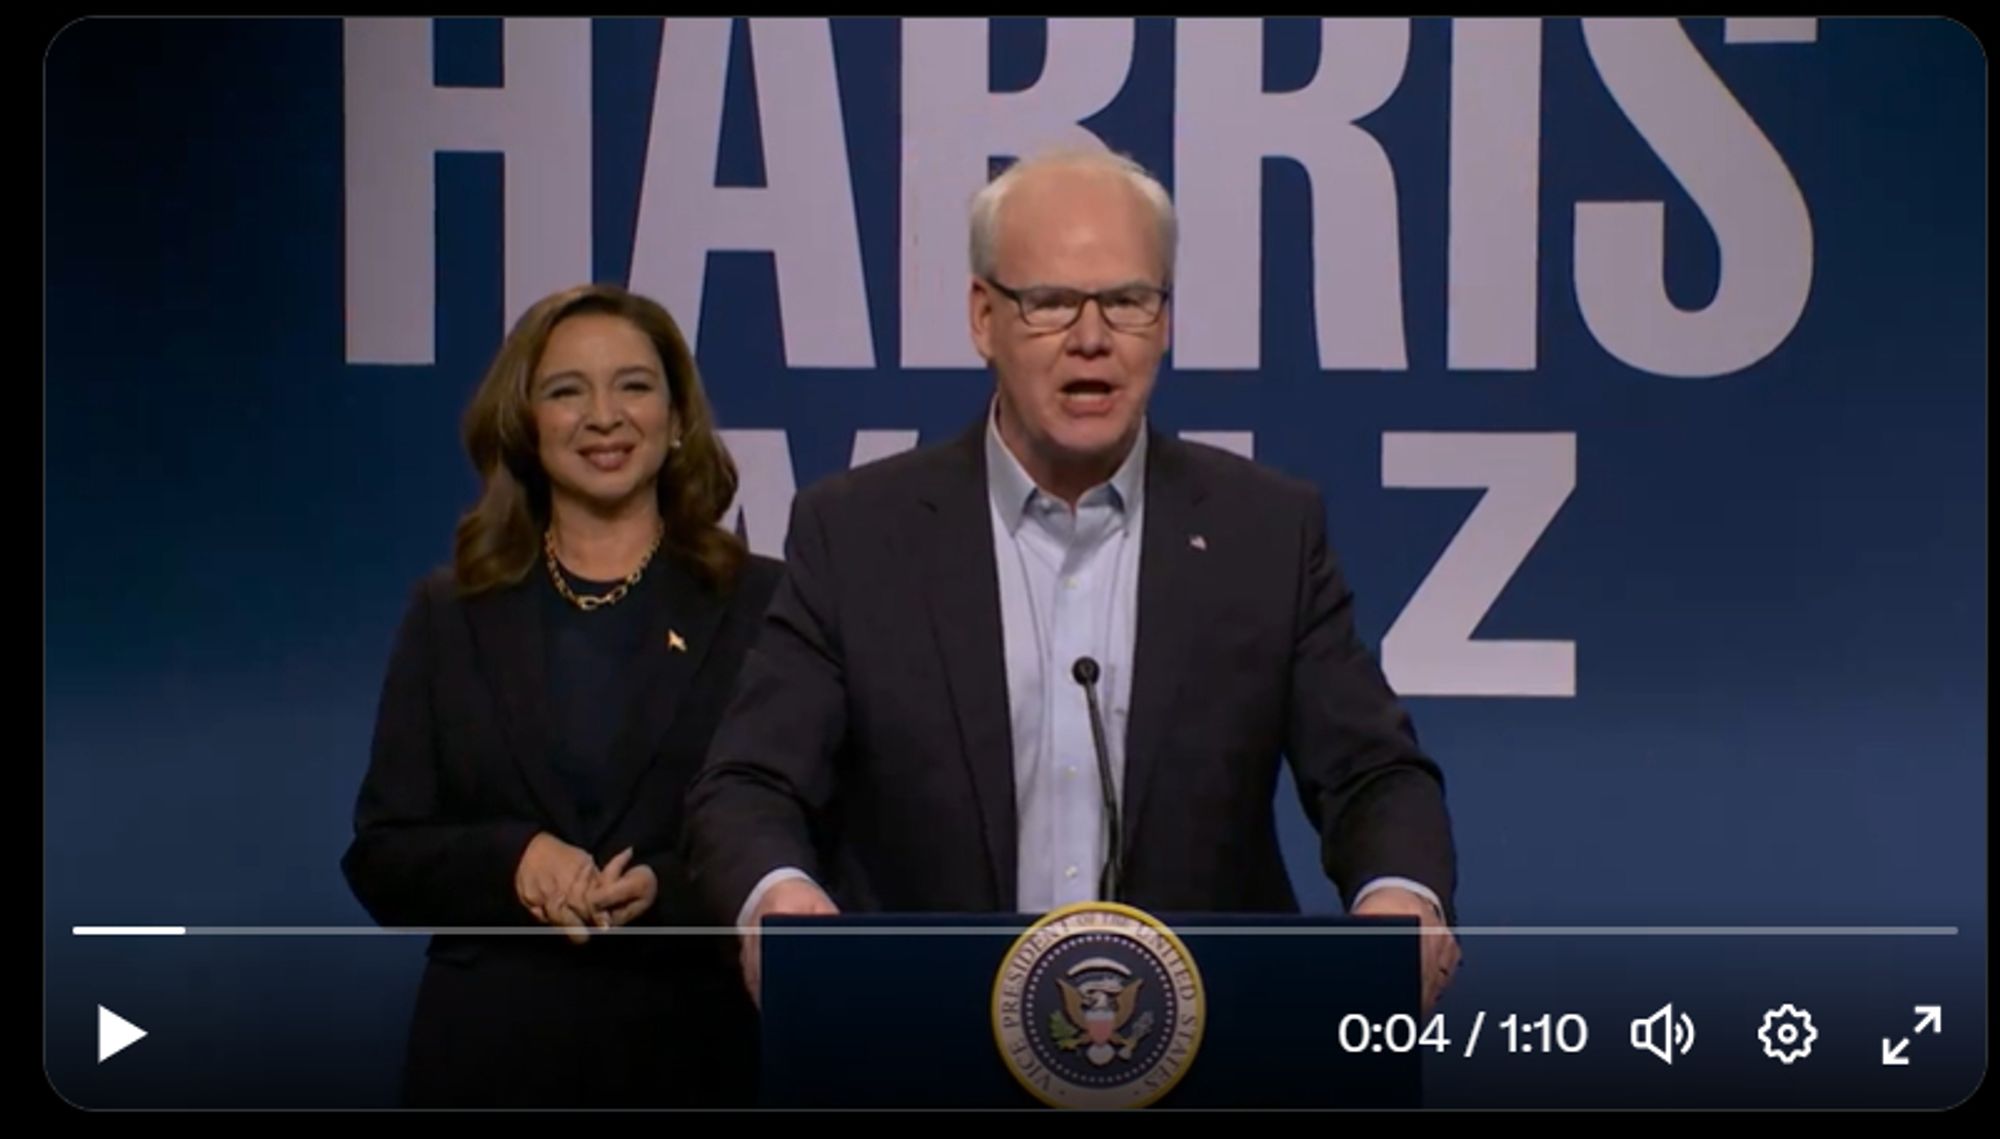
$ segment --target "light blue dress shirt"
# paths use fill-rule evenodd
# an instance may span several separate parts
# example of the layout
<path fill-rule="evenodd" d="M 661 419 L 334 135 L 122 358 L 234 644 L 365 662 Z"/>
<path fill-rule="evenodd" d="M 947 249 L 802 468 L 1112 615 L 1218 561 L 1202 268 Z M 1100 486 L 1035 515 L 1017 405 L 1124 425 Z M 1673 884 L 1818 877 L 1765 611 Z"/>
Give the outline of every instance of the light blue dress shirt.
<path fill-rule="evenodd" d="M 1023 913 L 1040 914 L 1062 905 L 1098 899 L 1099 876 L 1108 852 L 1108 833 L 1086 694 L 1071 672 L 1077 657 L 1090 656 L 1099 663 L 1098 698 L 1114 791 L 1122 805 L 1124 754 L 1134 656 L 1148 433 L 1142 421 L 1136 445 L 1109 480 L 1081 495 L 1075 508 L 1039 488 L 998 434 L 995 404 L 988 407 L 986 463 L 1010 706 L 1018 825 L 1016 906 Z M 769 888 L 784 879 L 809 877 L 796 867 L 778 867 L 764 876 L 744 901 L 736 925 L 743 927 Z M 1388 885 L 1410 889 L 1438 909 L 1440 900 L 1425 885 L 1401 878 L 1380 878 L 1367 882 L 1354 901 Z"/>
<path fill-rule="evenodd" d="M 1039 489 L 1000 437 L 994 417 L 989 414 L 986 455 L 1013 734 L 1017 819 L 1017 906 L 1030 914 L 1097 898 L 1100 872 L 1108 854 L 1109 833 L 1086 693 L 1073 676 L 1073 662 L 1087 655 L 1099 664 L 1098 698 L 1114 792 L 1122 804 L 1124 752 L 1135 640 L 1146 445 L 1143 423 L 1137 443 L 1108 482 L 1083 493 L 1075 507 Z"/>

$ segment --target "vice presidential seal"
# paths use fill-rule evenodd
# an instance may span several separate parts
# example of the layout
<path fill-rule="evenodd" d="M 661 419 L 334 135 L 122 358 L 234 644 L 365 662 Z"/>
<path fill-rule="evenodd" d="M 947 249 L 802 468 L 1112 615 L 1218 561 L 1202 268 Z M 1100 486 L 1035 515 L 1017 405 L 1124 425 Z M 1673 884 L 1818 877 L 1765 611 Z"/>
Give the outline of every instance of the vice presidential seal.
<path fill-rule="evenodd" d="M 1143 911 L 1115 903 L 1090 902 L 1059 908 L 1040 919 L 1016 940 L 1002 963 L 993 991 L 992 1014 L 996 1039 L 1004 1062 L 1025 1088 L 1047 1104 L 1059 1107 L 1142 1107 L 1163 1097 L 1184 1075 L 1198 1048 L 1206 1019 L 1200 974 L 1183 944 L 1163 925 Z"/>

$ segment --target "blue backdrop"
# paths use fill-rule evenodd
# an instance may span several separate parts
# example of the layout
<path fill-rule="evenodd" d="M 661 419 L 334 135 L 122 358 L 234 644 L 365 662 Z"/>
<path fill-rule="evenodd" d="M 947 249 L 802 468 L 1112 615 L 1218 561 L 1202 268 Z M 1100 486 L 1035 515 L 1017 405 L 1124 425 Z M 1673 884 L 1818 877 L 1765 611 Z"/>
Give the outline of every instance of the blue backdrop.
<path fill-rule="evenodd" d="M 585 276 L 631 283 L 666 300 L 689 327 L 720 419 L 746 472 L 740 524 L 759 549 L 779 550 L 791 491 L 866 456 L 945 438 L 978 416 L 990 387 L 964 332 L 963 205 L 990 162 L 1081 125 L 1159 172 L 1184 208 L 1176 335 L 1153 415 L 1320 484 L 1361 620 L 1444 770 L 1462 852 L 1461 920 L 1469 925 L 1917 925 L 1959 929 L 1933 939 L 1470 936 L 1453 1021 L 1601 1002 L 1590 1049 L 1672 1103 L 1696 1080 L 1626 1046 L 1626 1022 L 1668 1001 L 1714 1004 L 1713 1056 L 1738 1064 L 1699 1095 L 1948 1104 L 1984 1071 L 1986 60 L 1966 28 L 1944 20 L 1433 21 L 175 21 L 85 20 L 64 29 L 46 59 L 46 1062 L 56 1089 L 77 1103 L 356 1104 L 391 1097 L 420 943 L 339 934 L 108 942 L 70 936 L 73 925 L 365 926 L 338 872 L 390 638 L 413 579 L 448 557 L 451 526 L 476 489 L 456 436 L 461 410 L 506 326 L 528 300 Z M 1432 1103 L 1566 1103 L 1577 1067 L 1443 1056 L 1427 1075 Z M 1791 992 L 1821 994 L 1828 1057 L 1814 1075 L 1758 1056 L 1756 1015 Z M 1288 784 L 1278 806 L 1306 907 L 1338 909 Z M 1910 1068 L 1877 1065 L 1876 1037 L 1908 1035 L 1909 1005 L 1945 1001 L 1944 1032 Z M 91 1045 L 100 1002 L 155 1034 L 102 1066 Z"/>

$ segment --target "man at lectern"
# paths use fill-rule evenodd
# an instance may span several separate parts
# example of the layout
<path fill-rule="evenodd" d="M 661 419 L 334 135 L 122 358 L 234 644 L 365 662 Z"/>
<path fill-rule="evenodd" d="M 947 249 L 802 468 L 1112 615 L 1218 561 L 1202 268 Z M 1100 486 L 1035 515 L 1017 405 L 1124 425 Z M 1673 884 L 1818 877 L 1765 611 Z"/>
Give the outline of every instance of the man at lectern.
<path fill-rule="evenodd" d="M 695 885 L 720 921 L 742 926 L 745 982 L 757 993 L 757 923 L 773 913 L 1043 911 L 1106 897 L 1156 912 L 1297 912 L 1272 811 L 1280 762 L 1290 762 L 1305 812 L 1322 839 L 1322 865 L 1352 914 L 1417 916 L 1423 925 L 1424 1006 L 1432 1005 L 1459 960 L 1450 926 L 1456 859 L 1440 774 L 1353 626 L 1353 597 L 1326 539 L 1323 500 L 1315 487 L 1221 450 L 1176 439 L 1149 426 L 1145 411 L 1170 334 L 1176 219 L 1166 190 L 1134 162 L 1099 148 L 1046 153 L 1012 165 L 972 202 L 969 330 L 996 379 L 993 398 L 959 438 L 837 474 L 796 496 L 787 545 L 787 568 L 704 768 L 690 788 L 685 846 Z"/>

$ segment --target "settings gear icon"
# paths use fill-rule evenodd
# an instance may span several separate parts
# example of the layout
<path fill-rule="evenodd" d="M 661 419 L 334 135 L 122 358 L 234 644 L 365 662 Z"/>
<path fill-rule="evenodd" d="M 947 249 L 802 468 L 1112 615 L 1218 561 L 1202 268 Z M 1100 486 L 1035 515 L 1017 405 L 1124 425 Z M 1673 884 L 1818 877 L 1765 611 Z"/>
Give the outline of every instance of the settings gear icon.
<path fill-rule="evenodd" d="M 1757 1035 L 1764 1045 L 1764 1054 L 1789 1065 L 1796 1060 L 1810 1055 L 1812 1046 L 1818 1035 L 1809 1012 L 1788 1003 L 1766 1012 Z"/>

